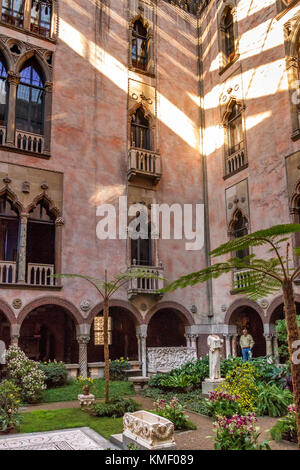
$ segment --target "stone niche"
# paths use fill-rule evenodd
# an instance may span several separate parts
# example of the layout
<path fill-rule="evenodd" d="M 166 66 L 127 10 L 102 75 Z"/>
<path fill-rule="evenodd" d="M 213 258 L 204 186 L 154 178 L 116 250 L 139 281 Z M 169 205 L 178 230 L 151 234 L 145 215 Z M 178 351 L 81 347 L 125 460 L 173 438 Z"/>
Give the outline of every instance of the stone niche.
<path fill-rule="evenodd" d="M 148 347 L 147 350 L 147 358 L 148 372 L 151 373 L 163 372 L 167 372 L 175 368 L 179 368 L 180 367 L 187 362 L 197 359 L 197 353 L 195 348 L 187 347 Z"/>
<path fill-rule="evenodd" d="M 160 449 L 165 450 L 171 450 L 176 449 L 176 446 L 174 438 L 174 426 L 172 422 L 167 419 L 143 410 L 132 413 L 126 413 L 123 418 L 123 448 L 127 449 L 129 444 L 135 444 L 142 450 L 156 450 Z"/>

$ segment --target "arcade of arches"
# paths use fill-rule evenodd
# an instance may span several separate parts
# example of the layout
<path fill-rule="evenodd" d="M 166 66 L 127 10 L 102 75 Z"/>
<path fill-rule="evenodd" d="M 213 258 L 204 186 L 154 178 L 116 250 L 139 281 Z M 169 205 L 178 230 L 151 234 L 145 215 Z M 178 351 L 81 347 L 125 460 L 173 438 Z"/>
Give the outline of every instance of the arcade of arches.
<path fill-rule="evenodd" d="M 79 324 L 74 313 L 59 305 L 53 305 L 49 303 L 35 308 L 27 314 L 19 326 L 18 344 L 31 359 L 43 361 L 56 359 L 71 365 L 83 375 L 87 373 L 89 364 L 103 363 L 103 344 L 96 341 L 99 332 L 95 331 L 95 319 L 101 319 L 103 312 L 99 312 L 89 323 Z M 122 357 L 128 357 L 130 361 L 138 361 L 146 372 L 146 348 L 180 347 L 187 346 L 197 349 L 197 337 L 201 346 L 202 342 L 206 344 L 206 335 L 189 333 L 191 328 L 190 320 L 175 308 L 169 307 L 163 307 L 146 317 L 145 324 L 141 324 L 139 318 L 127 308 L 119 306 L 110 306 L 110 313 L 111 330 L 110 337 L 110 356 L 112 360 Z M 224 334 L 226 349 L 226 355 L 240 356 L 239 338 L 243 328 L 247 327 L 255 342 L 253 353 L 254 357 L 263 356 L 267 354 L 277 355 L 278 349 L 278 342 L 275 331 L 275 322 L 284 317 L 282 304 L 275 307 L 269 318 L 269 322 L 265 324 L 260 312 L 251 306 L 238 306 L 231 314 L 228 321 L 230 334 Z M 0 338 L 8 347 L 15 337 L 11 331 L 16 325 L 12 325 L 8 317 L 0 310 Z M 297 303 L 297 311 L 300 315 L 300 303 Z"/>

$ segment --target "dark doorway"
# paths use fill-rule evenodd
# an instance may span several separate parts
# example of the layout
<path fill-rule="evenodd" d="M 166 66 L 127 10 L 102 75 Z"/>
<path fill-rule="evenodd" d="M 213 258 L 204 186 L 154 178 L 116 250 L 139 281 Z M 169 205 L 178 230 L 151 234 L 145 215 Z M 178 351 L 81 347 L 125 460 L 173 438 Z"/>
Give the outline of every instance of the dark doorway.
<path fill-rule="evenodd" d="M 247 328 L 249 332 L 253 337 L 255 344 L 253 350 L 253 357 L 258 357 L 266 355 L 266 344 L 264 336 L 264 332 L 263 323 L 261 319 L 259 314 L 252 308 L 247 306 L 243 307 L 243 306 L 236 309 L 231 316 L 229 324 L 236 326 L 238 335 L 237 342 L 237 354 L 241 357 L 241 349 L 239 343 L 240 336 L 244 328 Z"/>
<path fill-rule="evenodd" d="M 182 346 L 186 346 L 185 331 L 185 323 L 175 309 L 162 309 L 155 313 L 151 319 L 148 326 L 147 339 L 147 347 L 163 347 Z"/>

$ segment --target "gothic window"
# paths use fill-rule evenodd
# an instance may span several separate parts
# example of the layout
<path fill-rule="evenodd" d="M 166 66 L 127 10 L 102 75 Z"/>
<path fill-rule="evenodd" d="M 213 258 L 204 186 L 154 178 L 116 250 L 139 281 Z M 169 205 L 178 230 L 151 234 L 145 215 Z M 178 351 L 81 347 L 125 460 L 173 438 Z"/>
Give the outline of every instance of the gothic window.
<path fill-rule="evenodd" d="M 23 27 L 24 19 L 24 12 L 25 0 L 3 0 L 2 3 L 2 15 L 1 19 L 5 22 L 14 26 L 20 27 L 21 28 Z"/>
<path fill-rule="evenodd" d="M 48 204 L 46 200 L 41 200 L 34 209 L 32 209 L 29 215 L 27 229 L 27 252 L 26 254 L 27 262 L 30 263 L 45 265 L 54 265 L 55 255 L 55 221 L 56 217 L 51 212 Z"/>
<path fill-rule="evenodd" d="M 12 201 L 11 201 L 6 194 L 0 197 L 0 261 L 11 261 L 15 262 L 17 259 L 18 235 L 19 219 L 19 215 L 17 210 Z"/>
<path fill-rule="evenodd" d="M 147 30 L 144 26 L 141 20 L 137 20 L 134 24 L 132 32 L 132 41 L 131 52 L 132 66 L 141 70 L 146 71 L 148 67 L 148 35 Z"/>
<path fill-rule="evenodd" d="M 151 229 L 151 225 L 152 224 L 148 223 L 148 234 L 147 238 L 139 238 L 135 240 L 131 238 L 131 264 L 139 266 L 152 266 L 152 250 Z M 139 224 L 136 229 L 138 233 L 142 230 Z"/>
<path fill-rule="evenodd" d="M 32 0 L 31 13 L 31 25 L 30 27 L 32 31 L 48 38 L 50 37 L 51 26 L 52 4 L 52 0 Z"/>
<path fill-rule="evenodd" d="M 224 51 L 225 55 L 229 63 L 232 60 L 235 54 L 235 48 L 234 27 L 234 23 L 233 18 L 232 11 L 229 7 L 226 14 L 224 18 L 224 40 L 225 38 Z"/>
<path fill-rule="evenodd" d="M 131 146 L 137 148 L 148 150 L 151 150 L 150 135 L 150 129 L 149 120 L 146 118 L 142 109 L 138 108 L 136 112 L 132 115 L 131 126 Z"/>
<path fill-rule="evenodd" d="M 232 238 L 239 238 L 244 236 L 248 234 L 248 226 L 247 228 L 248 223 L 247 219 L 243 215 L 241 211 L 239 211 L 234 215 L 234 220 L 232 224 Z M 245 258 L 245 257 L 249 256 L 249 250 L 248 248 L 246 249 L 237 251 L 235 255 L 237 257 L 241 259 Z"/>
<path fill-rule="evenodd" d="M 7 84 L 6 80 L 7 76 L 7 72 L 5 62 L 3 57 L 1 53 L 0 54 L 0 125 L 4 125 L 6 120 L 7 100 Z M 3 132 L 2 135 L 0 130 L 0 144 L 2 144 L 4 139 L 3 138 Z"/>
<path fill-rule="evenodd" d="M 231 155 L 241 149 L 243 142 L 242 118 L 241 106 L 236 103 L 233 106 L 231 113 L 228 118 L 228 155 Z"/>
<path fill-rule="evenodd" d="M 16 111 L 16 129 L 43 135 L 44 129 L 44 83 L 42 77 L 42 73 L 39 66 L 34 60 L 31 60 L 26 63 L 20 73 L 21 75 L 20 83 L 17 90 Z"/>

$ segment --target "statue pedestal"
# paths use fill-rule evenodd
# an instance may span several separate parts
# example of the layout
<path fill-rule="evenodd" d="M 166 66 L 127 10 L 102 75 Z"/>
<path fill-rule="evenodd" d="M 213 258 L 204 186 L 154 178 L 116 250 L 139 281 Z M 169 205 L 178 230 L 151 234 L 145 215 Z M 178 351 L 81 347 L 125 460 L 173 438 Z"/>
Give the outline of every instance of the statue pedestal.
<path fill-rule="evenodd" d="M 221 385 L 224 381 L 226 379 L 220 378 L 222 379 L 204 379 L 206 380 L 202 382 L 202 394 L 206 396 L 209 396 L 209 393 L 215 391 L 217 387 Z"/>

